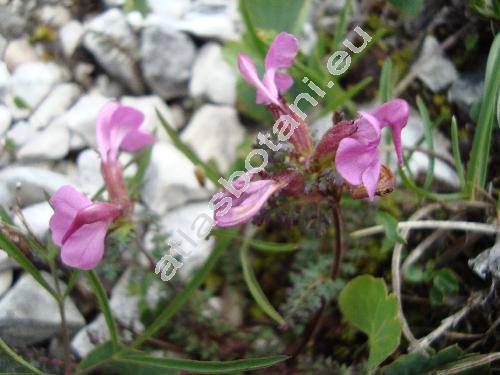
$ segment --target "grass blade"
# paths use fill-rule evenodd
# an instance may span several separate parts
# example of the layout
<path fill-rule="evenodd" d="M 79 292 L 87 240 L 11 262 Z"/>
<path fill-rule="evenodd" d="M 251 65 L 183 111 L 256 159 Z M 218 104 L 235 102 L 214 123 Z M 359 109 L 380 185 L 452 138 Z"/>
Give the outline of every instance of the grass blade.
<path fill-rule="evenodd" d="M 38 270 L 28 258 L 24 255 L 22 251 L 17 248 L 14 244 L 13 245 L 1 231 L 0 234 L 0 248 L 2 249 L 22 267 L 26 272 L 30 273 L 33 278 L 48 292 L 57 300 L 59 298 L 56 292 L 47 282 L 42 276 Z"/>
<path fill-rule="evenodd" d="M 420 196 L 428 199 L 434 201 L 452 201 L 462 199 L 464 198 L 464 194 L 460 193 L 451 193 L 447 194 L 433 193 L 419 187 L 407 176 L 405 170 L 399 166 L 398 172 L 401 179 L 406 187 L 416 194 Z"/>
<path fill-rule="evenodd" d="M 245 240 L 242 245 L 240 252 L 240 259 L 242 267 L 244 279 L 251 294 L 255 301 L 264 312 L 271 318 L 277 322 L 280 326 L 284 326 L 286 323 L 282 316 L 281 316 L 271 304 L 265 295 L 260 286 L 256 278 L 252 268 L 250 262 L 248 251 L 249 245 L 249 241 Z"/>
<path fill-rule="evenodd" d="M 387 58 L 384 62 L 381 72 L 379 87 L 379 98 L 382 103 L 389 101 L 392 97 L 392 72 L 393 66 L 391 58 Z"/>
<path fill-rule="evenodd" d="M 163 127 L 166 131 L 172 140 L 176 148 L 184 154 L 195 166 L 199 166 L 203 169 L 206 175 L 216 186 L 220 185 L 218 181 L 220 174 L 211 166 L 203 162 L 194 151 L 179 138 L 177 131 L 170 126 L 167 121 L 160 112 L 156 108 L 156 113 Z"/>
<path fill-rule="evenodd" d="M 203 361 L 179 359 L 170 359 L 160 358 L 143 355 L 135 355 L 117 359 L 115 362 L 134 365 L 142 365 L 144 369 L 151 368 L 151 370 L 156 369 L 167 369 L 178 370 L 193 373 L 207 373 L 211 374 L 232 373 L 239 373 L 244 371 L 255 370 L 269 367 L 286 360 L 288 356 L 275 356 L 259 358 L 253 358 L 229 361 Z"/>
<path fill-rule="evenodd" d="M 222 254 L 230 244 L 232 237 L 229 235 L 219 238 L 216 245 L 202 267 L 197 270 L 183 291 L 174 297 L 174 298 L 156 319 L 145 331 L 142 335 L 135 340 L 131 345 L 132 349 L 138 347 L 164 327 L 171 317 L 177 313 L 184 305 L 195 291 L 199 288 Z M 236 229 L 228 230 L 229 233 L 236 233 Z"/>
<path fill-rule="evenodd" d="M 250 247 L 264 252 L 273 253 L 283 253 L 295 251 L 299 248 L 300 244 L 290 243 L 281 243 L 269 241 L 265 241 L 256 239 L 250 237 L 236 236 L 231 236 L 232 239 L 243 242 L 247 241 Z M 213 232 L 219 236 L 228 236 L 224 230 L 219 230 L 217 229 Z"/>
<path fill-rule="evenodd" d="M 33 373 L 37 375 L 47 375 L 47 374 L 34 367 L 15 352 L 0 338 L 0 350 L 1 350 L 14 361 L 18 364 L 25 368 L 29 370 Z"/>
<path fill-rule="evenodd" d="M 102 312 L 104 315 L 106 323 L 110 333 L 113 351 L 117 350 L 119 346 L 119 339 L 117 327 L 113 317 L 109 306 L 109 302 L 105 291 L 95 271 L 88 271 L 86 274 L 98 301 Z"/>
<path fill-rule="evenodd" d="M 464 192 L 466 187 L 466 183 L 464 169 L 461 159 L 459 147 L 458 133 L 457 122 L 454 115 L 451 122 L 451 136 L 452 152 L 454 157 L 455 163 L 455 168 L 459 177 L 461 189 L 462 192 Z"/>
<path fill-rule="evenodd" d="M 424 184 L 424 190 L 428 190 L 432 183 L 434 175 L 435 158 L 433 157 L 434 147 L 432 125 L 427 107 L 420 97 L 417 97 L 417 106 L 421 115 L 423 124 L 424 136 L 427 148 L 429 152 L 428 157 L 428 169 Z"/>
<path fill-rule="evenodd" d="M 349 13 L 351 8 L 351 4 L 352 0 L 346 0 L 338 21 L 336 26 L 334 38 L 332 44 L 332 51 L 339 49 L 342 40 L 346 34 L 347 26 L 347 17 Z"/>
<path fill-rule="evenodd" d="M 474 137 L 472 149 L 469 160 L 467 178 L 467 192 L 470 197 L 474 199 L 476 188 L 482 189 L 485 187 L 493 128 L 494 121 L 496 114 L 496 107 L 500 86 L 500 49 L 500 34 L 497 34 L 491 47 L 487 63 L 484 90 L 479 115 L 478 121 Z"/>

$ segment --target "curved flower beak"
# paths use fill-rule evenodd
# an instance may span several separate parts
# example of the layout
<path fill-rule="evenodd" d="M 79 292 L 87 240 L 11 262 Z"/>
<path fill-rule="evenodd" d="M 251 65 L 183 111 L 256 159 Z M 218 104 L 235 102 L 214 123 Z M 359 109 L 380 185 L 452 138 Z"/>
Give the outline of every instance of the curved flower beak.
<path fill-rule="evenodd" d="M 258 181 L 250 182 L 243 194 L 238 198 L 227 192 L 223 193 L 220 199 L 229 197 L 231 200 L 231 205 L 227 212 L 216 211 L 214 215 L 216 226 L 224 228 L 227 227 L 233 227 L 250 221 L 260 210 L 272 194 L 278 190 L 283 185 L 273 180 L 260 180 Z"/>

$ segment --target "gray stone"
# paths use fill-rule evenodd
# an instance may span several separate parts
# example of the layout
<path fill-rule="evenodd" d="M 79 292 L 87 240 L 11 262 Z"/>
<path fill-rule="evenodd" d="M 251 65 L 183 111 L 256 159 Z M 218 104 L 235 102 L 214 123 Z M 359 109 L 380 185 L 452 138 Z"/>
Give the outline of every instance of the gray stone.
<path fill-rule="evenodd" d="M 31 108 L 35 108 L 49 93 L 57 84 L 63 82 L 68 76 L 67 71 L 61 67 L 53 63 L 39 62 L 30 62 L 18 66 L 11 77 L 9 84 L 9 93 L 12 99 L 19 97 Z"/>
<path fill-rule="evenodd" d="M 42 24 L 49 25 L 57 28 L 61 27 L 71 21 L 71 14 L 69 10 L 65 7 L 61 5 L 44 5 L 37 9 L 36 14 L 37 17 Z"/>
<path fill-rule="evenodd" d="M 208 43 L 200 50 L 193 67 L 193 71 L 189 89 L 191 96 L 196 97 L 203 97 L 214 103 L 233 105 L 236 99 L 236 84 L 237 80 L 235 72 L 223 58 L 220 45 L 213 43 Z"/>
<path fill-rule="evenodd" d="M 10 41 L 7 46 L 5 51 L 4 60 L 9 70 L 12 71 L 16 69 L 20 65 L 26 63 L 39 61 L 36 51 L 26 39 L 23 38 Z"/>
<path fill-rule="evenodd" d="M 242 143 L 245 135 L 245 131 L 238 119 L 237 111 L 232 107 L 209 105 L 204 105 L 194 114 L 186 128 L 181 135 L 181 139 L 193 148 L 202 160 L 206 160 L 213 159 L 224 173 L 228 170 L 232 162 L 235 160 L 238 146 Z M 258 163 L 258 158 L 253 162 Z"/>
<path fill-rule="evenodd" d="M 22 160 L 56 160 L 64 158 L 68 154 L 70 146 L 70 137 L 69 130 L 65 127 L 61 125 L 52 125 L 36 133 L 33 138 L 24 144 L 17 152 L 17 157 Z"/>
<path fill-rule="evenodd" d="M 127 89 L 119 82 L 111 78 L 105 74 L 100 74 L 95 80 L 95 90 L 101 94 L 106 97 L 110 97 L 116 98 L 120 97 L 126 93 Z"/>
<path fill-rule="evenodd" d="M 459 77 L 455 67 L 451 61 L 447 58 L 442 50 L 440 45 L 436 38 L 432 36 L 427 36 L 423 44 L 421 54 L 414 67 L 416 70 L 418 78 L 433 92 L 438 92 L 450 86 Z"/>
<path fill-rule="evenodd" d="M 144 122 L 141 128 L 146 130 L 153 134 L 156 134 L 157 139 L 164 141 L 170 142 L 170 138 L 163 127 L 155 111 L 158 110 L 171 126 L 177 129 L 182 124 L 179 124 L 169 107 L 159 96 L 150 96 L 134 97 L 128 96 L 121 99 L 122 104 L 133 107 L 143 112 L 145 117 Z"/>
<path fill-rule="evenodd" d="M 54 336 L 60 331 L 60 317 L 58 307 L 54 298 L 33 279 L 31 275 L 24 274 L 17 282 L 12 289 L 8 291 L 0 301 L 0 335 L 7 342 L 12 345 L 28 345 L 42 341 Z M 78 330 L 85 324 L 85 320 L 70 298 L 66 298 L 65 305 L 66 321 L 70 334 Z M 48 283 L 52 286 L 54 285 L 53 278 L 48 274 L 42 271 L 42 275 Z M 60 281 L 62 291 L 67 287 Z"/>
<path fill-rule="evenodd" d="M 142 200 L 150 209 L 159 214 L 163 213 L 170 208 L 181 205 L 190 200 L 197 198 L 203 198 L 209 196 L 209 192 L 200 187 L 194 173 L 194 166 L 176 147 L 169 143 L 165 142 L 157 142 L 153 148 L 152 157 L 144 178 L 144 185 L 142 191 Z"/>
<path fill-rule="evenodd" d="M 78 183 L 83 193 L 90 195 L 92 195 L 96 193 L 104 183 L 102 176 L 100 167 L 101 163 L 100 157 L 98 153 L 92 149 L 87 149 L 79 153 L 77 160 L 78 174 Z"/>
<path fill-rule="evenodd" d="M 48 202 L 41 202 L 29 206 L 22 209 L 22 213 L 31 232 L 33 234 L 40 240 L 44 240 L 49 230 L 49 221 L 53 213 L 53 209 Z M 25 229 L 24 225 L 21 221 L 17 215 L 14 219 L 14 223 L 17 227 Z"/>
<path fill-rule="evenodd" d="M 102 67 L 112 76 L 118 79 L 136 93 L 143 92 L 143 86 L 135 67 L 137 56 L 138 46 L 136 38 L 133 32 L 128 25 L 125 14 L 119 9 L 113 8 L 97 16 L 85 24 L 86 30 L 83 43 L 85 47 L 91 52 Z"/>
<path fill-rule="evenodd" d="M 30 117 L 30 123 L 36 128 L 42 128 L 48 125 L 53 119 L 62 114 L 71 106 L 81 93 L 79 86 L 73 83 L 63 83 L 56 86 L 44 100 Z"/>
<path fill-rule="evenodd" d="M 5 293 L 5 292 L 9 290 L 13 280 L 13 272 L 10 268 L 6 270 L 0 271 L 0 297 L 2 297 Z"/>
<path fill-rule="evenodd" d="M 93 147 L 97 146 L 96 141 L 95 128 L 99 110 L 110 100 L 100 94 L 94 92 L 81 96 L 71 108 L 53 121 L 53 124 L 64 125 L 73 133 L 80 137 L 86 145 Z"/>
<path fill-rule="evenodd" d="M 9 206 L 13 203 L 16 192 L 16 187 L 19 183 L 20 187 L 19 196 L 24 207 L 25 206 L 39 202 L 45 201 L 44 191 L 51 195 L 59 188 L 64 185 L 71 185 L 72 183 L 67 177 L 49 170 L 34 167 L 20 166 L 10 166 L 0 171 L 0 191 L 6 191 L 7 199 L 0 203 L 5 206 Z M 0 192 L 0 198 L 4 196 Z"/>
<path fill-rule="evenodd" d="M 206 218 L 213 218 L 213 211 L 209 206 L 208 198 L 206 201 L 191 203 L 168 212 L 161 221 L 161 225 L 163 229 L 169 236 L 169 240 L 175 241 L 186 254 L 182 258 L 183 266 L 179 270 L 179 274 L 183 279 L 187 279 L 191 275 L 192 271 L 202 265 L 212 250 L 214 245 L 214 237 L 208 239 L 200 238 L 198 231 L 204 232 L 207 231 L 210 224 L 206 224 Z"/>
<path fill-rule="evenodd" d="M 83 26 L 80 22 L 76 20 L 72 20 L 59 29 L 59 38 L 61 45 L 63 51 L 66 57 L 71 57 L 80 45 L 82 41 L 83 37 L 85 31 Z"/>
<path fill-rule="evenodd" d="M 0 8 L 0 33 L 8 39 L 18 38 L 25 32 L 26 28 L 27 20 L 14 12 L 8 6 L 2 5 Z"/>
<path fill-rule="evenodd" d="M 9 129 L 12 119 L 12 117 L 8 108 L 4 105 L 0 105 L 0 137 Z"/>
<path fill-rule="evenodd" d="M 458 79 L 451 87 L 448 93 L 448 97 L 451 102 L 456 104 L 464 111 L 468 112 L 472 105 L 480 99 L 483 93 L 484 85 L 484 73 L 477 73 L 479 74 L 466 75 Z"/>
<path fill-rule="evenodd" d="M 169 27 L 163 24 L 158 24 L 147 27 L 143 30 L 141 42 L 142 68 L 143 74 L 146 81 L 156 94 L 160 95 L 163 99 L 170 99 L 183 96 L 187 93 L 188 83 L 190 76 L 191 67 L 195 57 L 195 46 L 192 40 L 185 34 Z"/>
<path fill-rule="evenodd" d="M 6 138 L 13 142 L 16 147 L 20 147 L 34 138 L 37 133 L 35 128 L 27 121 L 22 121 L 15 124 L 6 134 Z"/>
<path fill-rule="evenodd" d="M 469 265 L 477 275 L 484 279 L 490 275 L 495 279 L 500 280 L 500 240 L 497 240 L 494 246 L 482 252 L 476 257 L 469 260 Z"/>

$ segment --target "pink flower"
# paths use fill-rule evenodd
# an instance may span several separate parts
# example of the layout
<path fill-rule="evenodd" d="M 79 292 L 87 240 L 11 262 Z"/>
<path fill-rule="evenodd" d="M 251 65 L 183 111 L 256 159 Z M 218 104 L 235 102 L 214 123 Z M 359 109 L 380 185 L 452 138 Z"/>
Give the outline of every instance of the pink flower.
<path fill-rule="evenodd" d="M 70 186 L 63 186 L 51 197 L 50 202 L 55 210 L 50 220 L 50 226 L 52 234 L 52 239 L 55 244 L 61 247 L 61 256 L 63 263 L 72 267 L 85 270 L 95 268 L 102 258 L 104 251 L 104 241 L 109 225 L 121 215 L 121 209 L 115 204 L 103 202 L 93 202 L 86 196 Z"/>
<path fill-rule="evenodd" d="M 290 75 L 277 71 L 282 68 L 288 68 L 292 65 L 298 50 L 298 40 L 292 35 L 282 31 L 275 39 L 271 45 L 266 56 L 264 65 L 265 69 L 265 73 L 261 81 L 258 75 L 257 70 L 251 58 L 246 54 L 239 54 L 238 59 L 239 69 L 245 81 L 256 88 L 257 93 L 256 102 L 260 104 L 271 104 L 280 105 L 279 99 L 281 94 L 290 88 L 293 84 L 293 80 Z"/>
<path fill-rule="evenodd" d="M 217 227 L 233 227 L 250 221 L 259 211 L 273 193 L 283 185 L 273 180 L 261 180 L 250 182 L 245 186 L 245 178 L 242 176 L 233 183 L 235 189 L 242 192 L 239 198 L 227 191 L 218 194 L 217 199 L 219 202 L 227 198 L 231 203 L 222 210 L 220 208 L 215 210 L 215 222 Z"/>
<path fill-rule="evenodd" d="M 136 151 L 154 142 L 154 137 L 150 134 L 143 130 L 139 129 L 144 120 L 144 115 L 139 111 L 130 107 L 122 105 L 113 101 L 106 104 L 101 110 L 98 116 L 97 123 L 96 132 L 99 152 L 103 163 L 117 161 L 119 149 L 132 152 Z"/>
<path fill-rule="evenodd" d="M 354 134 L 341 140 L 336 153 L 335 162 L 337 170 L 348 183 L 352 185 L 358 185 L 363 184 L 371 201 L 374 199 L 382 165 L 380 159 L 378 148 L 381 138 L 381 131 L 383 127 L 390 126 L 394 145 L 399 163 L 402 163 L 401 133 L 403 128 L 407 123 L 409 112 L 409 107 L 406 101 L 399 99 L 395 99 L 378 107 L 369 113 L 360 112 L 360 117 L 353 122 L 357 128 Z"/>

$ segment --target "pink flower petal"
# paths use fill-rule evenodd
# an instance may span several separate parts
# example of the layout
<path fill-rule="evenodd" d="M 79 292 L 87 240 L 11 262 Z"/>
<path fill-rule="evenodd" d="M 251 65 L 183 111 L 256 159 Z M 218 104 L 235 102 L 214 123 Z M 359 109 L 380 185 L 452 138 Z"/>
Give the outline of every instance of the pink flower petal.
<path fill-rule="evenodd" d="M 363 174 L 374 162 L 379 160 L 379 154 L 376 146 L 364 144 L 357 140 L 349 137 L 342 139 L 337 150 L 335 161 L 337 171 L 341 174 L 342 177 L 352 185 L 358 185 L 362 183 L 362 178 Z"/>
<path fill-rule="evenodd" d="M 128 133 L 121 143 L 121 148 L 126 151 L 134 152 L 142 148 L 154 143 L 155 139 L 152 135 L 140 129 L 135 131 Z"/>
<path fill-rule="evenodd" d="M 376 117 L 373 116 L 369 113 L 363 112 L 359 112 L 360 117 L 354 121 L 357 127 L 357 132 L 352 136 L 359 141 L 364 144 L 369 144 L 377 146 L 379 145 L 381 136 L 381 124 Z"/>
<path fill-rule="evenodd" d="M 374 200 L 381 169 L 381 164 L 379 160 L 375 160 L 362 174 L 362 181 L 365 188 L 368 194 L 370 200 L 372 201 Z"/>
<path fill-rule="evenodd" d="M 102 221 L 91 224 L 84 225 L 69 237 L 62 247 L 61 252 L 61 258 L 64 264 L 78 269 L 87 270 L 95 268 L 102 258 L 104 251 L 104 240 L 110 223 Z"/>
<path fill-rule="evenodd" d="M 271 103 L 277 104 L 277 95 L 273 95 L 266 86 L 260 79 L 256 68 L 252 60 L 248 55 L 244 54 L 238 54 L 238 63 L 240 72 L 245 81 L 254 87 L 255 87 L 257 94 L 256 102 L 260 104 Z M 274 87 L 274 77 L 271 81 Z"/>
<path fill-rule="evenodd" d="M 294 82 L 292 77 L 286 73 L 276 72 L 275 75 L 274 81 L 279 93 L 281 94 L 285 92 L 292 87 L 292 86 Z"/>
<path fill-rule="evenodd" d="M 131 107 L 124 106 L 120 106 L 112 113 L 110 128 L 110 141 L 109 158 L 116 159 L 120 147 L 123 141 L 127 136 L 129 134 L 139 129 L 144 119 L 143 113 Z"/>
<path fill-rule="evenodd" d="M 239 199 L 233 199 L 233 203 L 231 208 L 225 215 L 221 216 L 215 215 L 215 222 L 218 227 L 234 227 L 249 221 L 256 215 L 269 198 L 280 186 L 280 185 L 273 180 L 261 180 L 250 183 L 247 189 Z"/>
<path fill-rule="evenodd" d="M 107 155 L 109 150 L 111 146 L 110 144 L 111 118 L 116 109 L 121 105 L 115 101 L 110 101 L 102 107 L 98 115 L 96 129 L 96 134 L 99 152 L 103 161 L 107 160 Z"/>
<path fill-rule="evenodd" d="M 399 99 L 395 99 L 383 104 L 372 111 L 371 110 L 371 115 L 376 118 L 380 122 L 382 127 L 389 126 L 391 127 L 392 136 L 399 164 L 403 162 L 402 156 L 401 133 L 408 120 L 409 114 L 409 105 L 405 100 Z"/>
<path fill-rule="evenodd" d="M 51 230 L 53 243 L 61 247 L 63 237 L 71 225 L 79 210 L 92 205 L 92 201 L 86 196 L 70 186 L 63 186 L 50 198 L 50 202 L 54 209 L 54 213 L 51 218 L 49 223 Z"/>
<path fill-rule="evenodd" d="M 266 56 L 265 61 L 265 70 L 272 69 L 287 68 L 291 66 L 293 63 L 299 48 L 298 40 L 292 35 L 285 32 L 281 32 L 275 39 L 271 45 Z"/>

